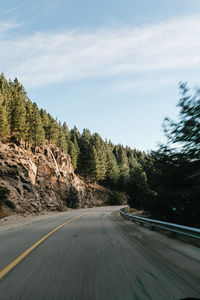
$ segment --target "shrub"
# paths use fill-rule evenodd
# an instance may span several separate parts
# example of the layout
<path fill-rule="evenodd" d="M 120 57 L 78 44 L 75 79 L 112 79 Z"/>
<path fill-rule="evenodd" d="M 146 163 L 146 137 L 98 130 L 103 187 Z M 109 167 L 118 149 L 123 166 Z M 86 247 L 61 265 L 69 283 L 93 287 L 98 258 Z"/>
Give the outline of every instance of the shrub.
<path fill-rule="evenodd" d="M 80 201 L 78 191 L 72 186 L 71 185 L 69 190 L 67 199 L 65 200 L 67 207 L 72 208 L 77 208 L 79 207 L 79 203 Z"/>
<path fill-rule="evenodd" d="M 111 196 L 110 194 L 109 203 L 107 204 L 112 205 L 121 205 L 125 202 L 124 195 L 118 192 L 112 192 Z"/>

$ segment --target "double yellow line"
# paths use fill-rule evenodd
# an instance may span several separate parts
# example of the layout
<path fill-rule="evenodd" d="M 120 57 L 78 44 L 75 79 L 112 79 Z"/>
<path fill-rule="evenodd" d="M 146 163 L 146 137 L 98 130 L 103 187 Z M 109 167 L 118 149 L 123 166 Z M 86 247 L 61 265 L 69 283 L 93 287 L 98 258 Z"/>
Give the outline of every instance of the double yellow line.
<path fill-rule="evenodd" d="M 50 232 L 34 244 L 19 256 L 4 268 L 0 271 L 0 279 L 1 279 L 11 270 L 19 263 L 29 254 L 37 247 L 43 242 L 50 236 L 58 230 L 64 226 L 81 217 L 84 214 L 82 214 L 75 217 L 64 223 Z"/>

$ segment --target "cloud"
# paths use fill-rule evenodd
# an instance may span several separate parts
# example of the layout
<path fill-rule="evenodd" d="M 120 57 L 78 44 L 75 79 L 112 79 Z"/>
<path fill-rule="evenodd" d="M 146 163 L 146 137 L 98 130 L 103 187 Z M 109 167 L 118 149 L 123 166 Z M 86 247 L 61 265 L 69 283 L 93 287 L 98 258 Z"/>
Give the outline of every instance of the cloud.
<path fill-rule="evenodd" d="M 177 84 L 179 80 L 180 82 L 180 77 L 177 81 L 177 78 L 173 76 L 173 77 L 164 76 L 164 74 L 160 74 L 160 76 L 152 76 L 152 79 L 147 76 L 136 77 L 123 79 L 124 80 L 117 80 L 112 83 L 107 87 L 106 86 L 102 94 L 124 93 L 122 92 L 133 90 L 140 94 L 145 94 L 163 87 L 164 86 L 175 85 L 177 88 Z"/>
<path fill-rule="evenodd" d="M 18 0 L 18 4 L 14 7 L 13 6 L 10 8 L 2 10 L 4 9 L 1 9 L 0 14 L 1 17 L 11 14 L 14 12 L 15 12 L 23 6 L 23 2 L 20 2 L 20 4 Z"/>
<path fill-rule="evenodd" d="M 100 78 L 120 75 L 121 76 L 130 74 L 135 75 L 139 73 L 152 72 L 162 72 L 166 70 L 168 73 L 184 69 L 191 69 L 200 65 L 200 41 L 199 37 L 200 27 L 200 17 L 194 16 L 176 19 L 147 26 L 139 27 L 132 26 L 115 29 L 109 28 L 87 31 L 76 30 L 61 32 L 37 33 L 13 39 L 9 39 L 1 38 L 1 33 L 16 27 L 11 25 L 0 23 L 0 69 L 8 76 L 12 78 L 16 76 L 28 87 L 35 87 L 60 82 L 68 82 L 74 80 Z"/>
<path fill-rule="evenodd" d="M 13 22 L 9 21 L 5 22 L 7 21 L 0 21 L 0 44 L 2 43 L 2 39 L 4 36 L 4 34 L 9 32 L 19 27 L 20 25 L 20 24 Z"/>

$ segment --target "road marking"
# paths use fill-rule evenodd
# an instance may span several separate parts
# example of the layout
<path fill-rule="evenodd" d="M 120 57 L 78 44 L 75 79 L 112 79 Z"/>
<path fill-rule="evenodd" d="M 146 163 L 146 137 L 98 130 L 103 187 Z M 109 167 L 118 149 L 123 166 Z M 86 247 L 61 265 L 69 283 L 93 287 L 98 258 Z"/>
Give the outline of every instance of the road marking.
<path fill-rule="evenodd" d="M 76 219 L 77 219 L 84 215 L 82 214 L 75 217 L 64 223 L 50 232 L 34 244 L 19 256 L 13 261 L 0 271 L 0 279 L 1 279 L 10 271 L 18 264 L 29 254 L 44 241 L 50 236 L 65 225 L 70 223 Z"/>

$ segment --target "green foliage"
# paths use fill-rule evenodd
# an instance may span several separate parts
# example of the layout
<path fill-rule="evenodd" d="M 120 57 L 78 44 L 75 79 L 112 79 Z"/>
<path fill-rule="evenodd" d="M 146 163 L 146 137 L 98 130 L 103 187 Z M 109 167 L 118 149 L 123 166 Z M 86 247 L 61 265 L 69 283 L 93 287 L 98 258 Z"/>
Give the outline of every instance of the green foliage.
<path fill-rule="evenodd" d="M 6 139 L 9 135 L 10 133 L 9 124 L 7 118 L 6 110 L 4 106 L 3 106 L 1 102 L 0 103 L 0 136 L 2 139 Z"/>
<path fill-rule="evenodd" d="M 125 198 L 123 194 L 119 192 L 115 192 L 117 191 L 113 192 L 112 192 L 109 199 L 109 203 L 107 204 L 112 205 L 121 205 L 125 203 Z"/>
<path fill-rule="evenodd" d="M 37 103 L 33 103 L 32 109 L 31 122 L 30 127 L 31 139 L 34 147 L 39 146 L 40 146 L 44 145 L 45 137 L 45 133 L 43 127 L 41 118 L 39 110 L 36 104 Z"/>
<path fill-rule="evenodd" d="M 75 171 L 77 167 L 77 165 L 78 155 L 76 147 L 72 141 L 69 141 L 68 152 L 71 158 L 72 164 Z"/>
<path fill-rule="evenodd" d="M 88 172 L 88 177 L 94 182 L 100 180 L 100 175 L 101 177 L 100 171 L 101 169 L 99 160 L 97 152 L 94 146 L 91 146 L 91 148 L 89 150 L 88 167 L 89 165 Z"/>
<path fill-rule="evenodd" d="M 121 145 L 118 145 L 114 147 L 113 152 L 115 156 L 119 167 L 120 173 L 118 184 L 120 189 L 123 190 L 127 189 L 126 188 L 126 185 L 129 179 L 129 174 L 130 170 L 129 166 L 128 159 L 125 148 Z"/>
<path fill-rule="evenodd" d="M 79 144 L 80 154 L 78 158 L 78 162 L 77 171 L 78 173 L 86 178 L 88 177 L 90 171 L 90 167 L 88 163 L 88 162 L 90 158 L 91 137 L 91 134 L 89 130 L 88 129 L 84 129 L 82 134 L 79 140 Z"/>
<path fill-rule="evenodd" d="M 65 152 L 67 152 L 71 157 L 72 164 L 75 171 L 80 175 L 93 182 L 102 184 L 109 188 L 122 191 L 127 189 L 129 182 L 132 178 L 131 172 L 138 167 L 138 164 L 142 165 L 144 154 L 140 152 L 121 145 L 114 145 L 110 142 L 104 141 L 98 133 L 91 134 L 88 129 L 83 129 L 82 135 L 76 127 L 69 131 L 66 122 L 62 124 L 55 119 L 43 109 L 38 109 L 37 105 L 28 98 L 22 84 L 16 79 L 12 82 L 11 80 L 7 81 L 2 73 L 0 79 L 0 134 L 1 140 L 11 138 L 18 141 L 23 140 L 25 141 L 26 148 L 34 148 L 50 143 L 55 145 Z M 77 192 L 70 190 L 70 195 Z"/>
<path fill-rule="evenodd" d="M 78 191 L 72 186 L 71 185 L 68 193 L 68 196 L 66 200 L 66 203 L 67 207 L 72 208 L 77 208 L 79 207 L 79 203 L 80 201 Z"/>
<path fill-rule="evenodd" d="M 165 119 L 164 128 L 166 134 L 170 142 L 174 144 L 178 143 L 183 146 L 182 151 L 187 154 L 195 157 L 200 154 L 200 90 L 198 90 L 192 95 L 189 94 L 189 90 L 186 83 L 181 83 L 180 88 L 182 97 L 179 99 L 178 106 L 180 109 L 178 122 L 174 122 L 168 118 Z"/>
<path fill-rule="evenodd" d="M 46 111 L 46 110 L 41 109 L 40 112 L 40 114 L 42 122 L 43 128 L 45 132 L 45 139 L 48 140 L 49 138 L 49 122 L 50 124 L 49 116 Z"/>
<path fill-rule="evenodd" d="M 200 174 L 199 170 L 200 164 L 200 137 L 199 133 L 200 125 L 200 106 L 199 91 L 195 92 L 194 96 L 188 95 L 189 91 L 185 83 L 180 85 L 182 96 L 178 103 L 178 107 L 180 108 L 179 119 L 176 123 L 166 118 L 164 130 L 168 138 L 168 146 L 161 146 L 158 151 L 151 152 L 150 156 L 146 158 L 143 165 L 146 172 L 151 192 L 146 195 L 145 201 L 143 201 L 144 208 L 149 211 L 153 217 L 186 225 L 193 226 L 200 226 L 200 222 L 199 218 L 200 212 L 200 206 L 199 202 L 200 196 Z"/>
<path fill-rule="evenodd" d="M 17 79 L 15 79 L 14 82 L 10 82 L 10 90 L 12 95 L 11 106 L 11 122 L 10 126 L 11 130 L 11 134 L 19 140 L 21 139 L 25 139 L 27 130 L 26 123 L 26 94 L 24 89 Z"/>
<path fill-rule="evenodd" d="M 95 133 L 91 138 L 91 143 L 93 146 L 94 147 L 93 152 L 94 154 L 94 148 L 96 152 L 96 158 L 93 154 L 93 159 L 95 160 L 94 164 L 95 162 L 97 170 L 96 172 L 97 176 L 96 175 L 97 181 L 104 181 L 104 180 L 106 177 L 106 153 L 105 144 L 103 140 L 101 138 L 99 134 Z M 91 162 L 92 164 L 92 161 Z"/>
<path fill-rule="evenodd" d="M 146 175 L 144 171 L 142 170 L 141 166 L 137 166 L 136 168 L 132 168 L 130 172 L 130 175 L 129 180 L 127 184 L 127 191 L 129 195 L 129 198 L 128 203 L 130 206 L 131 207 L 140 208 L 144 208 L 145 199 L 149 189 L 148 190 L 148 185 Z"/>
<path fill-rule="evenodd" d="M 60 122 L 59 123 L 58 132 L 58 136 L 57 140 L 56 145 L 66 153 L 68 149 L 68 145 L 66 137 L 66 134 L 64 129 Z"/>
<path fill-rule="evenodd" d="M 67 125 L 66 122 L 64 122 L 62 128 L 66 141 L 68 141 L 70 137 L 70 133 Z"/>
<path fill-rule="evenodd" d="M 106 156 L 106 164 L 107 166 L 106 171 L 106 175 L 105 184 L 111 187 L 112 188 L 117 188 L 117 184 L 120 176 L 120 171 L 119 167 L 117 163 L 117 161 L 114 154 L 112 150 L 112 145 L 111 147 L 108 143 L 107 147 Z"/>
<path fill-rule="evenodd" d="M 30 99 L 28 99 L 28 101 L 26 103 L 26 142 L 29 148 L 29 146 L 32 140 L 32 133 L 31 131 L 32 127 L 31 129 L 32 123 L 33 105 Z"/>
<path fill-rule="evenodd" d="M 11 108 L 12 96 L 11 89 L 9 85 L 11 84 L 9 83 L 8 83 L 3 73 L 2 73 L 0 77 L 0 85 L 1 103 L 4 107 L 6 111 L 6 118 L 9 124 L 9 128 L 10 127 L 11 119 Z"/>
<path fill-rule="evenodd" d="M 200 226 L 199 220 L 200 208 L 199 202 L 200 196 L 200 192 L 199 167 L 200 163 L 199 159 L 191 160 L 187 154 L 175 151 L 166 147 L 161 147 L 159 151 L 151 153 L 153 164 L 152 172 L 148 172 L 148 177 L 151 189 L 154 191 L 154 195 L 151 199 L 146 207 L 154 217 L 162 217 L 163 220 L 174 221 L 187 225 Z"/>
<path fill-rule="evenodd" d="M 49 123 L 47 130 L 47 135 L 48 143 L 51 144 L 56 144 L 56 143 L 58 139 L 59 131 L 59 127 L 57 122 L 58 121 L 54 120 L 54 118 L 49 114 L 48 113 Z"/>
<path fill-rule="evenodd" d="M 200 226 L 200 207 L 199 203 L 200 195 L 200 99 L 200 89 L 191 95 L 186 83 L 180 84 L 181 96 L 178 105 L 180 110 L 179 119 L 175 122 L 169 119 L 165 119 L 164 130 L 170 145 L 160 147 L 158 151 L 149 154 L 120 145 L 114 145 L 110 142 L 104 141 L 98 133 L 91 134 L 88 129 L 84 129 L 82 135 L 76 127 L 69 131 L 66 123 L 61 124 L 43 109 L 39 110 L 36 104 L 31 101 L 27 96 L 23 86 L 17 79 L 7 81 L 2 73 L 0 79 L 0 136 L 1 140 L 13 139 L 18 141 L 24 140 L 27 148 L 52 143 L 70 155 L 74 169 L 77 173 L 94 182 L 100 183 L 118 192 L 113 193 L 110 200 L 110 204 L 121 204 L 122 198 L 119 191 L 128 193 L 128 202 L 130 206 L 148 210 L 152 216 L 166 220 L 175 221 L 187 225 Z M 78 192 L 71 186 L 66 201 L 67 206 L 74 208 L 79 207 L 79 199 Z M 3 202 L 8 206 L 14 209 L 14 204 L 7 199 L 10 191 L 0 186 L 0 206 Z"/>

